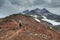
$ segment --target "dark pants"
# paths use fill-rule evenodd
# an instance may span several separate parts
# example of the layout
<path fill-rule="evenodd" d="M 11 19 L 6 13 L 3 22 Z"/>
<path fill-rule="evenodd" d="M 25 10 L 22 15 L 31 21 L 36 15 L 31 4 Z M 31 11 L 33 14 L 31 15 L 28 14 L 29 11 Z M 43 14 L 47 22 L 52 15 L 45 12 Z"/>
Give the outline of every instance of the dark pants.
<path fill-rule="evenodd" d="M 19 26 L 21 29 L 22 24 L 20 22 Z"/>

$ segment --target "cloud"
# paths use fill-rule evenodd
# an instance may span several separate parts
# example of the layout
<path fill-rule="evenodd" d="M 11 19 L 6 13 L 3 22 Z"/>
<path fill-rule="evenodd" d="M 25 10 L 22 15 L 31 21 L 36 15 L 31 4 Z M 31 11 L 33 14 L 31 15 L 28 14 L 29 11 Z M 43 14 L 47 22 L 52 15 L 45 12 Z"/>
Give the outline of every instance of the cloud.
<path fill-rule="evenodd" d="M 12 3 L 11 4 L 19 6 L 25 7 L 33 5 L 34 1 L 35 0 L 8 0 Z"/>
<path fill-rule="evenodd" d="M 4 3 L 5 0 L 0 0 L 0 7 L 2 7 Z"/>
<path fill-rule="evenodd" d="M 43 0 L 35 0 L 34 3 L 34 5 L 41 5 L 45 3 L 45 1 Z"/>
<path fill-rule="evenodd" d="M 5 2 L 1 8 L 0 9 L 0 15 L 6 15 L 4 16 L 9 15 L 10 15 L 19 11 L 19 7 L 18 9 L 17 7 L 12 5 L 8 0 L 5 0 Z"/>
<path fill-rule="evenodd" d="M 8 0 L 12 3 L 11 4 L 15 5 L 19 5 L 20 6 L 21 1 L 19 0 Z"/>
<path fill-rule="evenodd" d="M 0 14 L 3 15 L 4 14 L 5 15 L 9 15 L 15 13 L 20 12 L 27 9 L 32 9 L 38 7 L 42 8 L 41 7 L 43 8 L 44 7 L 49 9 L 50 7 L 50 11 L 57 14 L 58 13 L 59 15 L 60 11 L 57 10 L 60 10 L 60 0 L 0 0 Z M 51 11 L 51 9 L 52 9 L 52 10 Z M 54 10 L 54 11 L 53 12 L 53 10 Z"/>
<path fill-rule="evenodd" d="M 45 2 L 44 6 L 53 8 L 58 7 L 60 7 L 60 0 L 45 0 Z"/>

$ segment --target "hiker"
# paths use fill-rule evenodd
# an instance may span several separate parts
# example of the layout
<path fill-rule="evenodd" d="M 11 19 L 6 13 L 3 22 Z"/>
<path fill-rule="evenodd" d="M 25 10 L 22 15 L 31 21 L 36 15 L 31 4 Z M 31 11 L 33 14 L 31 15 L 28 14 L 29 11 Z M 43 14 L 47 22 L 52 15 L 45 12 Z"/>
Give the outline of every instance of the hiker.
<path fill-rule="evenodd" d="M 1 30 L 1 26 L 0 28 Z"/>
<path fill-rule="evenodd" d="M 1 27 L 0 28 L 0 32 L 2 32 L 3 31 Z"/>
<path fill-rule="evenodd" d="M 22 25 L 22 22 L 23 21 L 19 20 L 19 25 L 18 23 L 19 27 L 20 29 Z"/>

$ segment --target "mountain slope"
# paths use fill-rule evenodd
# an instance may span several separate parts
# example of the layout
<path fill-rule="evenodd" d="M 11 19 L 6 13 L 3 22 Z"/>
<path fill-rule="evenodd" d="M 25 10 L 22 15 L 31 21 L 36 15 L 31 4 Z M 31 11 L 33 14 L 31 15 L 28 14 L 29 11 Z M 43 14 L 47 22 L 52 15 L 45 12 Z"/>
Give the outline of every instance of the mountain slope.
<path fill-rule="evenodd" d="M 22 20 L 23 24 L 22 24 L 22 27 L 20 29 L 22 29 L 22 32 L 19 33 L 18 34 L 17 36 L 16 35 L 12 38 L 10 40 L 60 40 L 60 34 L 53 30 L 52 30 L 48 28 L 46 26 L 48 26 L 43 24 L 41 22 L 38 22 L 35 20 L 32 17 L 29 16 L 23 15 L 22 14 L 14 14 L 14 15 L 10 15 L 10 16 L 8 16 L 8 17 L 4 18 L 4 20 L 2 19 L 3 20 L 2 23 L 5 19 L 12 19 L 15 20 L 17 22 L 17 25 L 19 20 Z M 7 37 L 5 35 L 9 35 L 8 37 L 8 39 L 12 34 L 16 32 L 16 30 L 10 30 L 11 32 L 9 32 L 9 30 L 6 31 L 6 34 L 1 37 L 0 37 L 1 40 L 5 40 L 5 39 L 7 40 Z M 12 27 L 13 27 L 13 24 L 12 24 Z M 19 28 L 17 30 L 18 31 Z M 2 39 L 5 38 L 5 39 Z M 8 27 L 10 27 L 8 26 Z M 4 37 L 2 38 L 2 37 Z M 9 23 L 9 22 L 8 22 Z M 14 23 L 14 22 L 13 23 Z M 7 26 L 7 25 L 6 26 Z M 17 26 L 18 27 L 18 26 Z M 0 32 L 1 33 L 1 32 Z M 12 33 L 11 33 L 12 32 Z M 4 33 L 3 33 L 4 34 Z M 8 34 L 7 34 L 8 33 Z M 11 34 L 10 33 L 11 33 Z M 1 35 L 1 34 L 0 34 Z M 9 34 L 10 34 L 10 35 Z"/>

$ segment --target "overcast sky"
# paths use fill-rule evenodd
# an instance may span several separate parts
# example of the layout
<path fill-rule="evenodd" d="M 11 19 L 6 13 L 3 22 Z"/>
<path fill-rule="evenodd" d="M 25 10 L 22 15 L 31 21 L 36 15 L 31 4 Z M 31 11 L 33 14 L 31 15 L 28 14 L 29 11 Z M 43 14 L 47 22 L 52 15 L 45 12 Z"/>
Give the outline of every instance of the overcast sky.
<path fill-rule="evenodd" d="M 49 11 L 58 15 L 60 15 L 60 0 L 0 0 L 0 18 L 5 16 L 8 15 L 12 14 L 13 13 L 20 12 L 27 9 L 33 9 L 38 7 L 39 8 L 47 8 Z"/>

